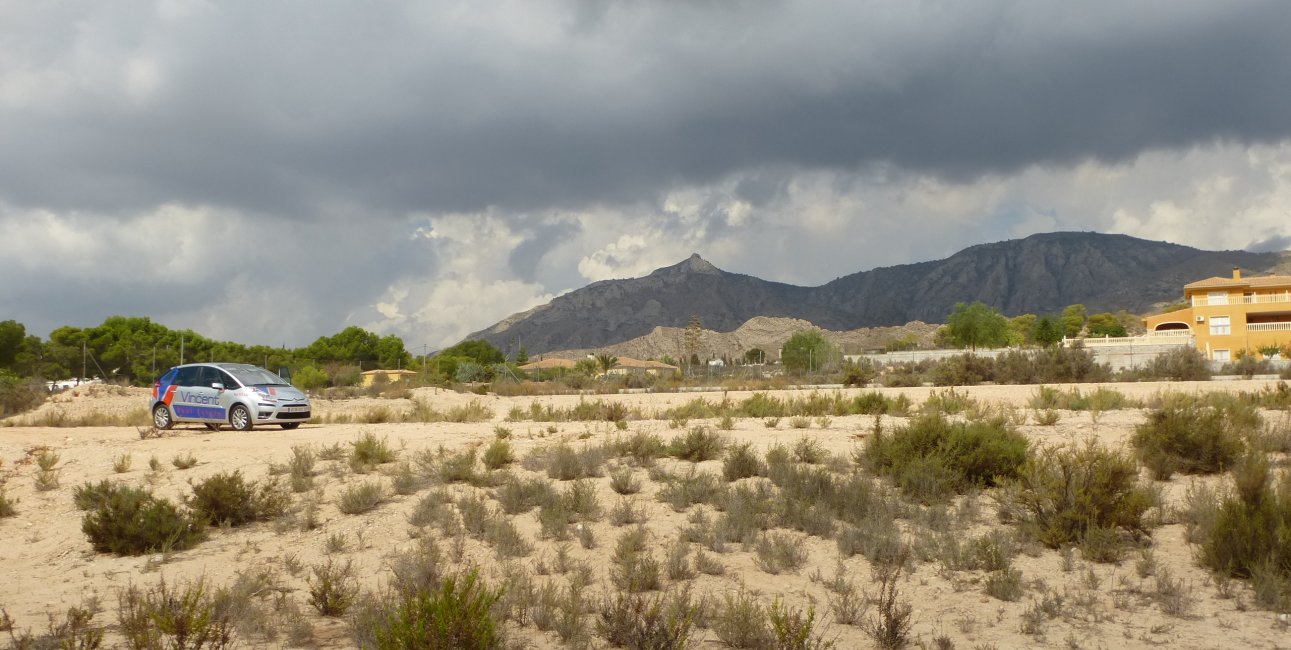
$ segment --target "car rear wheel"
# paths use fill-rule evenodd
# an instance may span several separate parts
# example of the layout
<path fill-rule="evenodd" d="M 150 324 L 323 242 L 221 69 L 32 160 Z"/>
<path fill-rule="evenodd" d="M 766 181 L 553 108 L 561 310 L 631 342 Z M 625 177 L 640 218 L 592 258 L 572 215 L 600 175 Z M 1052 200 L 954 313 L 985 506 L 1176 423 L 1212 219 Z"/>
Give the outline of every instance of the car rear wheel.
<path fill-rule="evenodd" d="M 164 404 L 157 404 L 154 408 L 152 414 L 154 426 L 158 429 L 163 430 L 171 429 L 174 423 L 168 407 Z"/>
<path fill-rule="evenodd" d="M 284 423 L 280 425 L 284 430 L 292 430 L 298 428 L 300 425 L 300 423 Z"/>
<path fill-rule="evenodd" d="M 253 423 L 251 415 L 247 407 L 241 404 L 237 404 L 230 410 L 230 423 L 233 429 L 240 431 L 248 431 L 252 429 Z"/>

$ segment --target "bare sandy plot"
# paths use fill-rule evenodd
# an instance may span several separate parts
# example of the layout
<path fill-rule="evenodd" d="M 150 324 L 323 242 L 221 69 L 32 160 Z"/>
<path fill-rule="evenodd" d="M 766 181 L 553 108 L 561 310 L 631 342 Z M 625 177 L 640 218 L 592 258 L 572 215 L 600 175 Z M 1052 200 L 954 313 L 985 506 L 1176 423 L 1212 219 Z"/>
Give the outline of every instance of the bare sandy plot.
<path fill-rule="evenodd" d="M 594 609 L 609 591 L 612 550 L 623 531 L 606 516 L 584 523 L 596 545 L 544 538 L 535 511 L 509 517 L 534 549 L 528 556 L 504 559 L 485 540 L 412 529 L 407 518 L 429 487 L 402 497 L 391 492 L 394 464 L 357 474 L 343 461 L 319 461 L 314 479 L 319 500 L 318 527 L 303 531 L 299 518 L 210 531 L 208 539 L 191 549 L 163 556 L 117 557 L 94 552 L 81 530 L 82 513 L 72 503 L 75 486 L 107 479 L 147 488 L 178 502 L 191 492 L 190 483 L 234 469 L 260 480 L 291 457 L 293 446 L 346 446 L 366 432 L 387 439 L 404 460 L 443 448 L 446 454 L 489 444 L 504 427 L 519 459 L 565 440 L 576 449 L 637 432 L 655 433 L 666 441 L 687 431 L 663 416 L 667 409 L 701 398 L 713 402 L 746 399 L 750 393 L 652 394 L 499 398 L 420 388 L 413 397 L 441 412 L 475 402 L 492 411 L 489 420 L 469 423 L 308 424 L 294 431 L 262 428 L 246 433 L 187 426 L 163 438 L 141 439 L 135 427 L 0 428 L 0 457 L 6 495 L 16 502 L 17 515 L 0 520 L 0 602 L 19 627 L 45 628 L 48 614 L 96 598 L 102 609 L 95 622 L 115 625 L 116 590 L 130 584 L 149 586 L 161 578 L 187 580 L 203 577 L 212 585 L 229 584 L 241 572 L 272 570 L 280 597 L 292 601 L 310 631 L 304 646 L 353 647 L 345 622 L 318 615 L 308 604 L 308 569 L 331 558 L 352 560 L 362 586 L 373 590 L 388 582 L 390 557 L 435 536 L 453 566 L 479 565 L 491 579 L 500 580 L 504 567 L 533 573 L 535 582 L 568 583 L 569 577 L 550 570 L 558 548 L 590 569 L 593 580 L 587 595 Z M 926 643 L 944 635 L 958 647 L 1109 647 L 1270 648 L 1291 645 L 1291 634 L 1274 613 L 1254 608 L 1248 586 L 1239 583 L 1223 593 L 1194 561 L 1182 527 L 1168 514 L 1152 534 L 1153 572 L 1145 573 L 1137 551 L 1118 564 L 1096 564 L 1038 547 L 1024 549 L 1013 562 L 1023 577 L 1023 596 L 1010 602 L 986 595 L 984 571 L 950 571 L 934 559 L 916 559 L 898 581 L 899 597 L 914 607 L 914 637 Z M 769 605 L 775 597 L 792 607 L 816 607 L 820 629 L 841 648 L 870 647 L 872 642 L 859 626 L 838 624 L 830 612 L 831 591 L 819 578 L 833 578 L 839 565 L 863 594 L 875 596 L 872 567 L 862 555 L 840 558 L 835 540 L 785 531 L 802 542 L 808 558 L 803 567 L 773 575 L 758 565 L 756 553 L 737 544 L 707 556 L 723 565 L 724 574 L 663 581 L 666 590 L 688 583 L 696 597 L 720 598 L 743 590 Z M 771 429 L 763 419 L 737 418 L 731 430 L 719 432 L 733 442 L 750 442 L 761 455 L 776 444 L 793 445 L 806 437 L 830 453 L 848 458 L 874 426 L 874 416 L 813 418 L 806 428 L 794 429 L 786 417 Z M 1022 425 L 1020 430 L 1040 444 L 1065 444 L 1093 437 L 1108 445 L 1121 445 L 1144 416 L 1138 408 L 1096 414 L 1065 411 L 1055 426 Z M 699 505 L 681 512 L 655 497 L 664 485 L 641 466 L 631 470 L 644 487 L 634 500 L 644 513 L 652 550 L 660 559 L 690 521 Z M 625 431 L 608 422 L 542 422 L 505 420 L 513 408 L 574 406 L 581 400 L 617 401 L 646 418 L 630 420 Z M 79 413 L 143 408 L 147 390 L 85 391 L 41 407 Z M 946 508 L 965 540 L 1000 528 L 989 493 L 964 504 L 962 499 Z M 1146 399 L 1162 391 L 1258 390 L 1265 382 L 1109 384 L 1131 398 Z M 376 479 L 389 496 L 383 505 L 363 515 L 342 515 L 336 501 L 343 490 Z M 408 409 L 410 400 L 317 401 L 319 416 L 361 418 L 373 408 Z M 30 451 L 44 445 L 58 454 L 59 488 L 37 491 Z M 1023 408 L 1036 387 L 982 386 L 967 390 L 975 400 Z M 1154 595 L 1162 571 L 1185 586 L 1187 606 L 1183 613 L 1167 613 Z M 513 636 L 540 648 L 563 646 L 556 633 L 540 631 L 532 623 L 508 626 Z M 621 502 L 607 471 L 626 462 L 611 459 L 601 477 L 590 478 L 605 512 Z M 1192 478 L 1183 477 L 1163 484 L 1167 502 L 1177 506 Z M 909 542 L 926 532 L 917 507 L 914 516 L 899 523 Z M 454 483 L 446 488 L 455 496 L 492 495 L 492 489 Z M 658 473 L 686 474 L 692 463 L 661 458 Z M 881 389 L 886 395 L 905 394 L 918 406 L 932 389 Z M 244 637 L 243 646 L 283 647 L 288 641 Z M 723 647 L 712 631 L 699 629 L 699 647 Z M 520 477 L 547 475 L 517 463 L 508 470 Z M 721 475 L 721 460 L 698 463 L 696 470 Z M 179 470 L 171 459 L 192 454 L 198 464 Z M 594 613 L 586 615 L 593 647 L 606 645 L 594 634 Z M 112 466 L 123 457 L 130 457 L 130 470 L 118 474 Z M 705 425 L 716 430 L 717 422 L 691 419 L 683 427 Z M 903 418 L 884 417 L 883 426 L 898 426 Z M 781 398 L 807 391 L 778 391 Z"/>

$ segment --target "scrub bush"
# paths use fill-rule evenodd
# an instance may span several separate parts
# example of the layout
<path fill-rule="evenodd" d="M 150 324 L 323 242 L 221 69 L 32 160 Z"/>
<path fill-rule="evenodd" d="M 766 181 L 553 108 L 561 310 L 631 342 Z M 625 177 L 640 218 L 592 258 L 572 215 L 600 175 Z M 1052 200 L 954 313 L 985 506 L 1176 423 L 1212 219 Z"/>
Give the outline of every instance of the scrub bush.
<path fill-rule="evenodd" d="M 473 569 L 463 575 L 446 577 L 436 587 L 423 587 L 410 592 L 390 594 L 380 606 L 381 611 L 376 617 L 374 635 L 377 650 L 413 648 L 440 649 L 484 650 L 501 647 L 502 633 L 491 609 L 502 595 L 502 590 L 491 588 L 480 580 L 477 570 Z"/>
<path fill-rule="evenodd" d="M 96 551 L 113 553 L 119 555 L 138 555 L 152 552 L 187 549 L 202 540 L 204 533 L 204 519 L 187 512 L 182 512 L 168 500 L 155 497 L 150 491 L 121 485 L 116 485 L 103 492 L 100 500 L 83 518 L 82 529 Z"/>
<path fill-rule="evenodd" d="M 1256 450 L 1242 456 L 1232 470 L 1232 487 L 1218 494 L 1208 493 L 1199 499 L 1194 495 L 1184 517 L 1188 524 L 1189 539 L 1199 544 L 1198 560 L 1204 566 L 1222 575 L 1251 579 L 1258 603 L 1266 608 L 1283 610 L 1291 606 L 1291 571 L 1286 560 L 1291 554 L 1291 477 L 1285 474 L 1279 479 L 1274 478 L 1267 455 Z"/>
<path fill-rule="evenodd" d="M 1137 426 L 1130 442 L 1139 458 L 1158 480 L 1167 480 L 1176 472 L 1187 474 L 1208 474 L 1220 472 L 1231 466 L 1245 449 L 1247 436 L 1258 431 L 1259 418 L 1250 405 L 1231 400 L 1210 405 L 1200 404 L 1193 398 L 1180 396 L 1168 400 L 1161 407 L 1149 413 L 1146 422 Z"/>
<path fill-rule="evenodd" d="M 880 432 L 870 437 L 862 453 L 862 460 L 877 473 L 890 476 L 906 495 L 928 502 L 940 500 L 974 486 L 989 486 L 1016 476 L 1029 456 L 1028 441 L 1015 429 L 999 420 L 958 423 L 947 420 L 938 413 L 920 417 L 890 433 Z"/>
<path fill-rule="evenodd" d="M 699 612 L 697 606 L 691 602 L 689 592 L 684 590 L 672 594 L 649 597 L 639 594 L 619 593 L 613 598 L 606 597 L 601 606 L 596 626 L 599 634 L 611 644 L 628 648 L 647 648 L 655 650 L 679 650 L 689 647 L 689 637 Z"/>
<path fill-rule="evenodd" d="M 230 613 L 207 588 L 202 578 L 187 584 L 167 583 L 163 577 L 156 587 L 145 590 L 131 584 L 118 594 L 117 616 L 120 632 L 129 648 L 136 650 L 151 650 L 163 648 L 219 649 L 233 647 L 235 640 L 235 624 Z"/>
<path fill-rule="evenodd" d="M 707 428 L 700 426 L 689 429 L 687 433 L 676 437 L 669 443 L 668 450 L 669 455 L 679 459 L 694 462 L 701 462 L 718 458 L 725 446 L 725 440 L 721 435 L 711 432 Z"/>
<path fill-rule="evenodd" d="M 239 470 L 216 474 L 193 486 L 193 494 L 187 501 L 194 514 L 204 519 L 208 524 L 238 526 L 256 521 L 265 521 L 283 514 L 291 500 L 289 493 L 274 478 L 259 484 L 252 481 L 246 481 Z"/>
<path fill-rule="evenodd" d="M 1130 456 L 1102 447 L 1091 440 L 1082 446 L 1051 448 L 1036 454 L 1020 469 L 1016 478 L 1004 482 L 1005 490 L 998 496 L 1001 514 L 1006 519 L 1016 521 L 1023 532 L 1050 548 L 1083 543 L 1090 534 L 1101 535 L 1102 530 L 1113 530 L 1133 535 L 1144 534 L 1147 528 L 1143 515 L 1153 504 L 1152 494 L 1138 482 L 1138 466 Z"/>
<path fill-rule="evenodd" d="M 760 475 L 765 472 L 765 468 L 761 460 L 753 449 L 751 443 L 745 443 L 728 448 L 723 463 L 723 476 L 727 482 Z"/>

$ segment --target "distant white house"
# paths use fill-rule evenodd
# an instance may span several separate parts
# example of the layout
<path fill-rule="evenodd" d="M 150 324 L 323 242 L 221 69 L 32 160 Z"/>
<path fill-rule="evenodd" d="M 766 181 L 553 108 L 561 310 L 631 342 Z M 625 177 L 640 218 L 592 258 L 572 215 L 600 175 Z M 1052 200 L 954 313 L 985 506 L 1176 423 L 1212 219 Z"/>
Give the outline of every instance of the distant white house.
<path fill-rule="evenodd" d="M 104 383 L 101 379 L 97 378 L 83 380 L 75 379 L 69 379 L 46 382 L 46 387 L 49 392 L 57 392 L 67 390 L 81 385 L 98 384 Z"/>

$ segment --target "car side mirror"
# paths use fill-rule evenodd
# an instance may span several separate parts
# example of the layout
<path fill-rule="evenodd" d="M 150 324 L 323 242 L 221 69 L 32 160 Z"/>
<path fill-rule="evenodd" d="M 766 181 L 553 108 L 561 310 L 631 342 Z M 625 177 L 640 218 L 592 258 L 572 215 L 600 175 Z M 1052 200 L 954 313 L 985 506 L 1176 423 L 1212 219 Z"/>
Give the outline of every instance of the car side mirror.
<path fill-rule="evenodd" d="M 212 388 L 216 390 L 221 391 L 225 390 L 225 385 L 219 382 L 215 382 L 211 384 Z"/>

